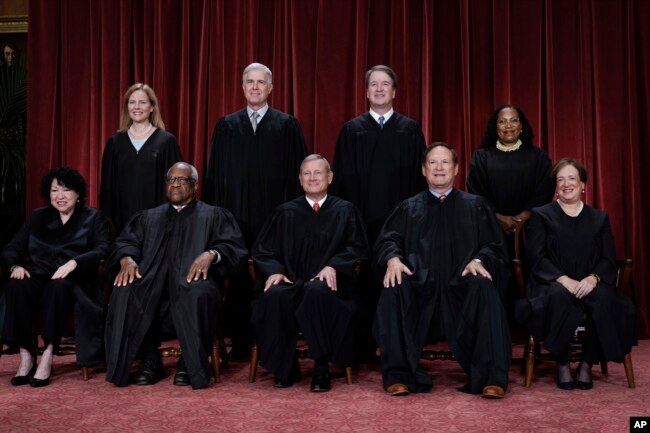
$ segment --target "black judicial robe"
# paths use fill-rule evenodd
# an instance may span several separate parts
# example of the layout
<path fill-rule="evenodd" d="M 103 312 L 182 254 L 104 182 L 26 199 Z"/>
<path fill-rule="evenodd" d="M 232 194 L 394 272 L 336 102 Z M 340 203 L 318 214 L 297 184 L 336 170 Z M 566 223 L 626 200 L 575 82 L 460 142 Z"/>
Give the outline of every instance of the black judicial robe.
<path fill-rule="evenodd" d="M 583 319 L 584 309 L 590 314 L 596 326 L 596 331 L 604 357 L 609 361 L 617 359 L 630 352 L 632 346 L 636 344 L 636 315 L 633 303 L 616 289 L 617 270 L 615 260 L 615 249 L 609 219 L 606 213 L 585 205 L 580 214 L 574 217 L 568 216 L 556 202 L 535 208 L 526 231 L 528 258 L 530 262 L 531 271 L 527 286 L 527 298 L 517 302 L 517 318 L 553 354 L 559 354 L 566 346 Z M 579 300 L 555 280 L 564 275 L 579 281 L 592 273 L 597 274 L 601 279 L 592 292 Z M 551 293 L 558 290 L 566 297 L 551 297 Z"/>
<path fill-rule="evenodd" d="M 251 246 L 265 221 L 275 207 L 298 196 L 301 192 L 298 177 L 300 164 L 306 156 L 306 148 L 303 134 L 297 119 L 287 114 L 269 107 L 268 111 L 260 121 L 254 134 L 246 109 L 227 115 L 219 120 L 214 130 L 211 143 L 211 154 L 208 164 L 203 187 L 202 198 L 205 202 L 223 207 L 231 211 L 245 236 L 247 247 Z"/>
<path fill-rule="evenodd" d="M 142 278 L 125 287 L 114 287 L 110 301 L 106 329 L 107 380 L 119 386 L 127 386 L 130 368 L 139 350 L 142 341 L 155 315 L 163 289 L 169 291 L 170 310 L 179 339 L 193 388 L 201 388 L 208 384 L 212 373 L 207 359 L 212 347 L 215 319 L 212 305 L 206 309 L 191 298 L 193 285 L 210 285 L 217 300 L 219 282 L 217 276 L 239 268 L 248 255 L 241 233 L 232 215 L 226 210 L 194 200 L 179 213 L 169 204 L 136 213 L 117 239 L 115 248 L 108 261 L 109 269 L 114 276 L 120 269 L 120 259 L 126 255 L 131 256 L 139 266 Z M 193 261 L 202 253 L 211 249 L 217 250 L 221 256 L 221 261 L 210 268 L 208 279 L 187 283 L 186 276 Z"/>
<path fill-rule="evenodd" d="M 281 283 L 291 292 L 296 304 L 300 304 L 303 287 L 326 266 L 335 268 L 337 276 L 337 292 L 332 292 L 339 301 L 330 300 L 320 311 L 323 317 L 316 317 L 303 302 L 295 313 L 300 327 L 308 341 L 311 356 L 329 355 L 334 363 L 351 366 L 353 359 L 352 347 L 341 347 L 347 333 L 356 305 L 354 293 L 356 280 L 355 262 L 369 258 L 369 249 L 364 225 L 357 209 L 354 205 L 329 194 L 319 211 L 315 213 L 303 195 L 276 208 L 265 224 L 252 251 L 253 259 L 260 275 L 257 282 L 257 288 L 261 295 L 267 278 L 273 274 L 282 274 L 295 284 Z M 291 332 L 277 322 L 288 321 L 288 327 L 293 328 L 293 316 L 290 311 L 287 317 L 279 317 L 277 312 L 269 311 L 274 307 L 258 300 L 253 310 L 252 321 L 257 324 L 257 341 L 262 365 L 284 380 L 288 378 L 293 361 L 297 331 Z M 276 332 L 279 325 L 288 338 L 284 338 Z"/>
<path fill-rule="evenodd" d="M 105 217 L 102 211 L 86 206 L 76 208 L 66 224 L 62 224 L 58 211 L 51 206 L 35 209 L 31 216 L 2 252 L 1 260 L 4 269 L 9 276 L 9 269 L 15 265 L 25 266 L 32 277 L 51 277 L 59 267 L 73 259 L 78 263 L 76 269 L 65 278 L 73 282 L 75 331 L 77 364 L 84 366 L 95 365 L 104 361 L 103 350 L 104 300 L 102 288 L 96 277 L 100 261 L 106 258 L 110 250 L 109 234 L 105 224 Z M 12 336 L 5 333 L 3 337 L 9 341 Z M 30 264 L 25 264 L 28 257 Z M 13 312 L 7 311 L 8 317 Z"/>
<path fill-rule="evenodd" d="M 385 387 L 395 383 L 404 383 L 413 392 L 428 391 L 431 386 L 431 378 L 417 367 L 421 351 L 429 337 L 435 339 L 445 338 L 459 363 L 470 378 L 463 391 L 480 393 L 485 385 L 499 385 L 506 388 L 511 351 L 510 335 L 502 301 L 508 274 L 506 250 L 494 215 L 483 198 L 453 189 L 443 204 L 427 190 L 400 203 L 386 220 L 375 245 L 373 260 L 378 280 L 384 278 L 387 260 L 397 256 L 413 273 L 412 277 L 402 274 L 403 283 L 393 288 L 383 288 L 373 327 L 373 333 L 381 348 L 381 363 Z M 474 258 L 482 260 L 484 267 L 492 274 L 493 281 L 477 276 L 460 276 L 466 265 Z"/>
<path fill-rule="evenodd" d="M 331 192 L 342 199 L 352 202 L 359 208 L 366 224 L 370 243 L 374 242 L 387 216 L 396 204 L 422 190 L 425 184 L 421 171 L 422 154 L 425 148 L 425 141 L 420 127 L 414 120 L 395 112 L 381 129 L 368 111 L 344 124 L 339 134 L 335 148 L 333 168 L 334 176 Z"/>
<path fill-rule="evenodd" d="M 133 146 L 127 132 L 121 132 L 114 135 L 107 142 L 103 153 L 101 177 L 100 198 L 100 207 L 112 221 L 118 234 L 135 213 L 140 210 L 156 207 L 166 202 L 165 179 L 166 173 L 173 164 L 182 160 L 181 152 L 176 139 L 173 135 L 157 128 L 143 145 L 139 152 Z"/>
<path fill-rule="evenodd" d="M 470 193 L 483 196 L 492 204 L 496 212 L 505 215 L 516 215 L 525 210 L 530 210 L 535 207 L 541 206 L 549 202 L 553 196 L 554 186 L 550 176 L 552 165 L 549 156 L 543 149 L 532 146 L 522 146 L 517 151 L 503 152 L 494 146 L 487 148 L 480 148 L 473 155 L 468 174 L 467 187 Z"/>

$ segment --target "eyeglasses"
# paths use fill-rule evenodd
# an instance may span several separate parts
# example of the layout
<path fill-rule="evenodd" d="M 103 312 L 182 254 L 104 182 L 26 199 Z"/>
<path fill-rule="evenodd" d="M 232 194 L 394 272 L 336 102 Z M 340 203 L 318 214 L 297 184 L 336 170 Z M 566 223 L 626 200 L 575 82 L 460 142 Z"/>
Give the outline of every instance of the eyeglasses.
<path fill-rule="evenodd" d="M 177 181 L 182 185 L 186 185 L 190 183 L 194 183 L 195 181 L 193 178 L 181 176 L 177 177 L 167 176 L 165 180 L 167 184 L 173 184 Z"/>
<path fill-rule="evenodd" d="M 499 119 L 498 118 L 497 123 L 499 126 L 503 126 L 509 123 L 513 125 L 517 125 L 520 123 L 520 119 L 515 117 L 516 118 L 504 119 Z"/>

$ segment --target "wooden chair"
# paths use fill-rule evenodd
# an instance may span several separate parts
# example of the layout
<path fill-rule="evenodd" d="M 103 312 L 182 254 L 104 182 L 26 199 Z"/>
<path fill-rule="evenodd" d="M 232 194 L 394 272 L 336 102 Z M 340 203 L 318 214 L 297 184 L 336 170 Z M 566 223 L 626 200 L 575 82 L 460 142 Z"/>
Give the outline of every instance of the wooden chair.
<path fill-rule="evenodd" d="M 524 348 L 524 372 L 525 376 L 524 387 L 531 387 L 534 366 L 542 360 L 554 360 L 554 357 L 550 353 L 542 352 L 539 341 L 536 341 L 532 335 L 529 335 Z M 524 270 L 520 252 L 520 242 L 525 249 L 525 235 L 522 225 L 515 231 L 515 257 L 513 260 L 513 266 L 516 281 L 521 293 L 522 297 L 525 297 L 525 285 Z M 623 260 L 617 260 L 618 274 L 616 285 L 617 289 L 624 292 L 628 289 L 631 279 L 633 268 L 633 259 L 625 259 Z M 574 337 L 570 345 L 570 362 L 578 362 L 581 358 L 581 335 L 584 330 L 584 326 L 580 326 L 576 330 Z M 629 388 L 635 388 L 635 383 L 631 356 L 630 352 L 624 356 L 623 361 L 626 376 Z M 602 374 L 608 374 L 607 360 L 600 360 L 600 365 Z"/>
<path fill-rule="evenodd" d="M 249 373 L 249 383 L 255 382 L 259 360 L 257 346 L 254 341 L 251 350 Z M 308 345 L 300 333 L 299 335 L 296 348 L 297 355 L 300 359 L 304 359 L 308 357 Z M 253 260 L 249 258 L 248 263 L 248 269 L 253 282 L 257 281 L 257 274 Z M 349 386 L 352 384 L 352 366 L 346 366 L 345 368 L 346 382 Z M 359 274 L 361 265 L 359 261 L 355 266 L 355 271 Z"/>

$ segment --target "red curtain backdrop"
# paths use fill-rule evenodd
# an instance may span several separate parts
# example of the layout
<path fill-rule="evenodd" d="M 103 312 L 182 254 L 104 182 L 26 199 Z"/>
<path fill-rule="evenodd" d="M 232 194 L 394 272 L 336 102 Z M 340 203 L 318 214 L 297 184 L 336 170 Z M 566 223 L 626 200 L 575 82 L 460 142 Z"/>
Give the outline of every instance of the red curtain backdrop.
<path fill-rule="evenodd" d="M 650 237 L 643 222 L 650 219 L 649 176 L 650 153 L 645 143 L 650 142 L 650 1 L 640 0 L 190 0 L 31 0 L 29 5 L 28 164 L 28 210 L 39 205 L 38 180 L 49 167 L 65 164 L 79 169 L 89 182 L 90 204 L 96 206 L 101 156 L 106 139 L 117 130 L 122 93 L 134 82 L 147 82 L 157 91 L 167 129 L 178 137 L 185 159 L 204 172 L 212 129 L 219 117 L 245 106 L 240 82 L 243 67 L 256 60 L 272 68 L 275 82 L 270 104 L 299 118 L 310 150 L 331 157 L 339 129 L 345 121 L 367 110 L 363 73 L 374 64 L 390 64 L 399 76 L 395 109 L 421 122 L 427 142 L 445 140 L 458 149 L 462 163 L 457 183 L 462 189 L 471 154 L 478 148 L 489 113 L 504 101 L 519 104 L 527 113 L 536 134 L 535 142 L 548 150 L 553 161 L 568 155 L 584 161 L 590 174 L 585 201 L 610 213 L 618 255 L 635 259 L 634 289 L 630 294 L 640 311 L 640 335 L 650 336 L 648 292 Z"/>

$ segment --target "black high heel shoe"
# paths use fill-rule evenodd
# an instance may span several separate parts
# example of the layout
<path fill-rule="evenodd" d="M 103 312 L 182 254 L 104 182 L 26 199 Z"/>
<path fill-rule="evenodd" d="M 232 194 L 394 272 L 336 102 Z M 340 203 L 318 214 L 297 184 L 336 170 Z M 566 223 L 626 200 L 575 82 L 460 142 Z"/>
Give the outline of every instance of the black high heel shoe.
<path fill-rule="evenodd" d="M 558 370 L 556 378 L 556 383 L 557 387 L 563 390 L 573 390 L 575 387 L 575 382 L 574 380 L 563 382 L 560 381 L 560 368 L 567 367 L 565 368 L 570 368 L 570 367 L 563 365 L 558 365 Z M 569 378 L 571 378 L 570 371 L 569 369 Z"/>
<path fill-rule="evenodd" d="M 15 376 L 11 378 L 11 385 L 16 386 L 26 385 L 29 384 L 32 378 L 35 373 L 37 368 L 37 364 L 35 359 L 32 359 L 33 364 L 30 370 L 27 375 L 21 376 Z"/>
<path fill-rule="evenodd" d="M 53 369 L 53 365 L 51 366 L 50 375 L 45 379 L 39 379 L 32 377 L 30 382 L 30 386 L 35 388 L 48 386 L 50 382 L 50 378 L 53 373 L 54 367 Z"/>
<path fill-rule="evenodd" d="M 578 367 L 578 372 L 576 376 L 575 384 L 574 386 L 579 389 L 582 390 L 589 390 L 593 388 L 593 382 L 590 367 L 587 371 L 589 381 L 587 382 L 580 381 L 577 377 L 579 376 L 581 371 L 583 367 L 583 363 L 581 362 Z"/>

